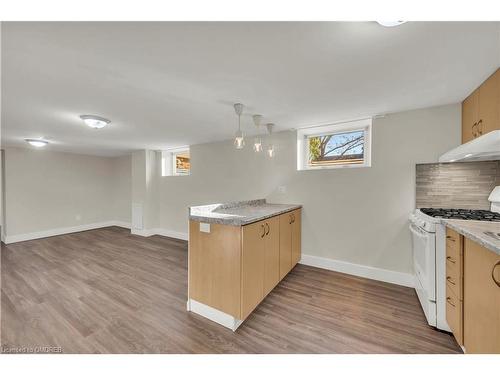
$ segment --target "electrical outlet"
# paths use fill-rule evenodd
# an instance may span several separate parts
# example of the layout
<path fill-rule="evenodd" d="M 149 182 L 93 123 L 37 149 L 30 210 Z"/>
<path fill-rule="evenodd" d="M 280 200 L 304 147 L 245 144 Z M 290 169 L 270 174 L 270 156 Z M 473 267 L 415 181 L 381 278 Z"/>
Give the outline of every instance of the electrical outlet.
<path fill-rule="evenodd" d="M 286 186 L 283 185 L 278 187 L 278 192 L 282 194 L 285 194 L 287 190 Z"/>
<path fill-rule="evenodd" d="M 75 216 L 76 221 L 80 221 L 81 219 L 81 215 L 79 214 Z"/>

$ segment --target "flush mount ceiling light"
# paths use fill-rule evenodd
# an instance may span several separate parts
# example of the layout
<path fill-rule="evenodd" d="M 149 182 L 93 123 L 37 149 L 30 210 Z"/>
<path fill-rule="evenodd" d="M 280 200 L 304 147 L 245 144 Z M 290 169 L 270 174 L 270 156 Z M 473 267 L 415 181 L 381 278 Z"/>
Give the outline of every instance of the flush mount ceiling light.
<path fill-rule="evenodd" d="M 253 146 L 254 150 L 256 153 L 260 153 L 262 150 L 262 140 L 259 135 L 257 135 L 254 140 L 254 144 Z M 261 120 L 262 120 L 262 115 L 255 114 L 257 115 L 253 115 L 253 118 L 254 124 L 257 128 L 257 132 L 259 133 Z"/>
<path fill-rule="evenodd" d="M 81 115 L 80 117 L 84 122 L 87 125 L 92 128 L 96 129 L 100 129 L 104 127 L 110 123 L 111 121 L 105 118 L 99 116 L 91 115 Z"/>
<path fill-rule="evenodd" d="M 401 25 L 407 22 L 408 21 L 375 21 L 382 26 L 387 27 L 393 27 Z"/>
<path fill-rule="evenodd" d="M 39 148 L 46 146 L 49 142 L 45 140 L 41 139 L 26 139 L 24 140 L 32 146 Z"/>
<path fill-rule="evenodd" d="M 241 149 L 244 147 L 245 143 L 243 132 L 241 130 L 241 115 L 243 111 L 244 106 L 240 103 L 235 103 L 234 106 L 235 113 L 237 114 L 238 118 L 238 129 L 235 134 L 235 138 L 234 143 L 236 149 Z"/>

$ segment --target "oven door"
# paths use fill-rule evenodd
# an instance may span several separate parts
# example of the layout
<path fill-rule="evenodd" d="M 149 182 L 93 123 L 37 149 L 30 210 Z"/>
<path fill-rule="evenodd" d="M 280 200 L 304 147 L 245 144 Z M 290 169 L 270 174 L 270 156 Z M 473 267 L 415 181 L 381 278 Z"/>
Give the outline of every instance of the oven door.
<path fill-rule="evenodd" d="M 410 230 L 412 234 L 413 252 L 413 258 L 415 274 L 418 280 L 417 285 L 423 289 L 423 293 L 429 301 L 436 301 L 436 292 L 435 265 L 436 248 L 435 233 L 426 232 L 423 228 L 410 221 Z"/>

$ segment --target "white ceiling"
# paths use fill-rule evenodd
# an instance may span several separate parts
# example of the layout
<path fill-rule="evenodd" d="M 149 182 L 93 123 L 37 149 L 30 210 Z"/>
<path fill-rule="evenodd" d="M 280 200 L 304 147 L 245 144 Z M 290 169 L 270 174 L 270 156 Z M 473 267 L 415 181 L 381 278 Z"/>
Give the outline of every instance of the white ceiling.
<path fill-rule="evenodd" d="M 194 23 L 172 22 L 150 23 L 4 23 L 2 30 L 2 144 L 7 145 L 24 145 L 23 139 L 43 136 L 51 141 L 50 149 L 100 155 L 119 155 L 135 149 L 162 149 L 231 138 L 236 129 L 236 118 L 231 104 L 238 101 L 246 104 L 246 114 L 261 113 L 266 121 L 276 122 L 276 131 L 390 112 L 459 102 L 500 65 L 500 23 L 459 22 L 410 22 L 395 28 L 384 28 L 373 22 L 291 22 L 283 23 L 233 22 Z M 96 114 L 113 120 L 109 127 L 99 130 L 88 129 L 79 118 L 79 114 Z M 243 120 L 243 130 L 249 133 L 255 131 L 248 114 Z"/>

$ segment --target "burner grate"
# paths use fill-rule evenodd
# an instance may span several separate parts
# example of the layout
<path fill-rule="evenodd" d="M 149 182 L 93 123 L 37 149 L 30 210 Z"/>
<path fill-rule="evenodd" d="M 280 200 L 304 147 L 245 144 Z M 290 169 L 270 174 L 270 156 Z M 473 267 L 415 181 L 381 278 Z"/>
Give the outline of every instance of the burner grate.
<path fill-rule="evenodd" d="M 500 214 L 491 211 L 485 210 L 452 209 L 432 208 L 420 208 L 421 212 L 432 217 L 438 218 L 449 219 L 466 220 L 489 221 L 496 221 L 500 222 Z"/>

